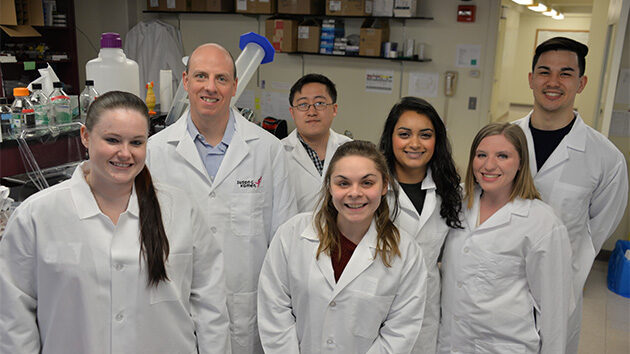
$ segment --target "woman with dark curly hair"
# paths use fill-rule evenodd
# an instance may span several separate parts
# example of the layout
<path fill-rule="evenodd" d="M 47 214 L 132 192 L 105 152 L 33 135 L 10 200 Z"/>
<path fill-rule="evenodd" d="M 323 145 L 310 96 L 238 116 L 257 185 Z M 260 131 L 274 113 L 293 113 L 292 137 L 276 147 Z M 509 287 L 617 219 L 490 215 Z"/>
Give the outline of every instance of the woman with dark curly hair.
<path fill-rule="evenodd" d="M 388 196 L 390 204 L 398 202 L 401 211 L 394 220 L 397 227 L 414 236 L 423 251 L 428 272 L 427 285 L 427 297 L 422 328 L 414 349 L 414 353 L 436 353 L 440 303 L 440 277 L 437 263 L 440 252 L 449 228 L 460 228 L 461 195 L 460 178 L 456 170 L 451 154 L 451 149 L 444 124 L 437 112 L 427 101 L 416 97 L 404 97 L 392 107 L 384 126 L 379 146 L 386 158 L 390 171 L 402 189 L 397 200 L 391 190 Z"/>

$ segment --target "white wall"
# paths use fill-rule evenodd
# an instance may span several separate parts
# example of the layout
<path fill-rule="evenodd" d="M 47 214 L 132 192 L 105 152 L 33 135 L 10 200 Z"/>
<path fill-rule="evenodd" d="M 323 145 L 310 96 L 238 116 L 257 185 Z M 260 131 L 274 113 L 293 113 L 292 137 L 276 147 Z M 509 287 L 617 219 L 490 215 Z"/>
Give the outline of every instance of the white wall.
<path fill-rule="evenodd" d="M 616 231 L 611 238 L 607 240 L 603 246 L 603 249 L 609 250 L 613 249 L 616 241 L 620 239 L 630 240 L 630 208 L 627 207 L 625 215 Z M 630 70 L 630 26 L 627 26 L 625 34 L 625 38 L 623 52 L 620 67 L 621 70 Z M 610 139 L 622 152 L 626 158 L 626 163 L 630 165 L 630 137 L 611 136 Z M 620 99 L 617 99 L 615 103 L 615 110 L 630 112 L 630 106 L 626 103 L 621 104 Z M 626 102 L 630 101 L 630 96 L 625 99 Z M 610 134 L 615 135 L 612 129 Z"/>

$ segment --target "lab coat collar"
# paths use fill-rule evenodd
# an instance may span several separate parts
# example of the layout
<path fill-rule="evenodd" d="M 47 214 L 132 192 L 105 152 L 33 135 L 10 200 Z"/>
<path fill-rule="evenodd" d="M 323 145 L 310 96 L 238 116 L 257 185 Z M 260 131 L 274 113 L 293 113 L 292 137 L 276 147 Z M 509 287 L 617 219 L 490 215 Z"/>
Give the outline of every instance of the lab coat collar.
<path fill-rule="evenodd" d="M 334 273 L 330 256 L 322 253 L 316 261 L 319 269 L 333 290 L 331 299 L 335 298 L 339 293 L 373 263 L 375 257 L 377 242 L 377 234 L 375 221 L 373 219 L 366 234 L 357 246 L 337 283 L 335 284 Z M 319 243 L 319 239 L 313 225 L 309 225 L 302 233 L 301 236 L 311 241 Z M 314 247 L 314 251 L 313 255 L 315 258 L 317 251 L 317 247 Z"/>
<path fill-rule="evenodd" d="M 545 162 L 541 168 L 542 173 L 543 172 L 550 169 L 568 159 L 569 155 L 567 149 L 572 149 L 577 151 L 584 152 L 586 148 L 586 143 L 587 129 L 586 125 L 577 111 L 574 111 L 575 117 L 575 121 L 570 131 L 562 140 Z M 533 177 L 539 172 L 537 168 L 533 138 L 531 131 L 529 127 L 533 110 L 525 118 L 524 123 L 521 127 L 525 133 L 528 144 L 529 151 L 530 167 Z"/>
<path fill-rule="evenodd" d="M 80 219 L 85 219 L 102 213 L 88 184 L 85 178 L 84 169 L 89 168 L 89 161 L 84 161 L 76 168 L 70 180 L 71 186 L 71 195 L 76 211 L 76 212 Z M 134 183 L 126 211 L 136 217 L 139 217 L 139 208 L 135 185 Z"/>
<path fill-rule="evenodd" d="M 211 189 L 215 189 L 229 174 L 249 153 L 249 148 L 246 142 L 260 138 L 256 129 L 260 129 L 245 119 L 236 110 L 232 108 L 232 113 L 235 119 L 235 131 L 225 156 L 214 179 L 214 183 L 210 178 L 200 157 L 193 140 L 187 130 L 187 122 L 190 112 L 188 108 L 168 131 L 167 142 L 171 144 L 175 144 L 177 153 L 195 169 L 201 174 L 206 177 L 205 180 Z"/>
<path fill-rule="evenodd" d="M 436 184 L 432 177 L 432 169 L 428 167 L 426 175 L 422 183 L 422 189 L 426 191 L 425 199 L 421 215 L 419 215 L 415 207 L 411 201 L 397 181 L 393 182 L 398 184 L 399 190 L 399 202 L 400 212 L 405 212 L 418 220 L 420 230 L 425 225 L 427 221 L 433 213 L 437 203 Z M 393 190 L 390 183 L 388 187 L 388 193 L 393 194 Z"/>
<path fill-rule="evenodd" d="M 324 156 L 324 164 L 323 169 L 324 173 L 320 175 L 305 149 L 302 145 L 297 134 L 297 129 L 294 129 L 282 142 L 285 148 L 285 151 L 289 152 L 291 157 L 295 159 L 307 172 L 318 179 L 322 179 L 324 174 L 327 169 L 334 152 L 341 142 L 337 134 L 331 129 L 329 129 L 329 136 L 326 148 L 326 156 Z M 323 158 L 320 155 L 319 158 Z"/>
<path fill-rule="evenodd" d="M 476 186 L 475 191 L 474 204 L 467 214 L 466 221 L 468 225 L 468 229 L 478 231 L 499 227 L 510 222 L 512 215 L 523 217 L 527 217 L 531 206 L 532 200 L 524 199 L 517 197 L 511 202 L 509 202 L 497 211 L 494 214 L 478 227 L 476 225 L 480 208 L 480 203 L 481 189 Z M 467 208 L 465 200 L 463 207 Z"/>

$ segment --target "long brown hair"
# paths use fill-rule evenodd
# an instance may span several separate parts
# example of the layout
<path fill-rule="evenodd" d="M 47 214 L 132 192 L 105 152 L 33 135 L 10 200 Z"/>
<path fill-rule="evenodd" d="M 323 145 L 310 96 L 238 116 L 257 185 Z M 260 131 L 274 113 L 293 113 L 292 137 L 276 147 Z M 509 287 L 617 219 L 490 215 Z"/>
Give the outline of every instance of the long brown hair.
<path fill-rule="evenodd" d="M 169 243 L 164 229 L 161 211 L 159 203 L 149 170 L 145 165 L 134 181 L 139 207 L 140 238 L 141 244 L 140 256 L 145 256 L 148 270 L 148 286 L 156 286 L 162 281 L 168 280 L 165 264 L 169 254 Z M 148 128 L 149 120 L 148 109 L 141 99 L 130 93 L 118 91 L 110 91 L 98 97 L 90 106 L 88 110 L 85 125 L 87 130 L 91 132 L 93 127 L 97 124 L 103 114 L 108 111 L 116 109 L 122 109 L 131 110 L 139 113 L 146 118 Z"/>
<path fill-rule="evenodd" d="M 468 166 L 465 181 L 465 190 L 468 209 L 472 208 L 474 200 L 474 191 L 476 182 L 473 171 L 473 161 L 476 155 L 476 150 L 483 139 L 489 136 L 502 135 L 513 145 L 518 154 L 520 161 L 518 170 L 516 174 L 510 195 L 508 200 L 512 201 L 517 197 L 524 199 L 541 199 L 531 175 L 529 164 L 529 156 L 526 137 L 523 131 L 518 125 L 509 123 L 490 123 L 481 129 L 474 138 L 470 151 Z"/>
<path fill-rule="evenodd" d="M 383 185 L 387 186 L 393 179 L 389 173 L 386 160 L 373 143 L 365 141 L 351 141 L 345 143 L 338 148 L 332 158 L 325 175 L 324 183 L 321 190 L 318 205 L 320 206 L 314 217 L 314 224 L 320 241 L 316 255 L 317 259 L 322 252 L 332 257 L 331 251 L 335 249 L 339 260 L 341 256 L 340 238 L 341 234 L 337 224 L 338 212 L 333 204 L 331 192 L 331 177 L 337 163 L 341 158 L 349 156 L 359 156 L 367 158 L 373 161 L 383 180 Z M 399 232 L 390 217 L 390 211 L 385 194 L 380 199 L 380 204 L 374 214 L 377 232 L 377 240 L 376 255 L 380 255 L 384 264 L 389 268 L 394 257 L 401 255 L 398 245 L 400 238 Z M 397 200 L 397 187 L 392 183 L 396 196 L 393 200 Z M 397 214 L 398 205 L 395 203 L 393 216 Z"/>

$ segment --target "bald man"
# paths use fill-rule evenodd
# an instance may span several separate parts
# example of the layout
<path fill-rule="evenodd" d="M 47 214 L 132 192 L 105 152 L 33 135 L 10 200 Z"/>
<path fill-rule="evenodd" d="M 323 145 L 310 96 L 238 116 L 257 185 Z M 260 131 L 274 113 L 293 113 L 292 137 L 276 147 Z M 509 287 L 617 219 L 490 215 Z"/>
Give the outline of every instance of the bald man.
<path fill-rule="evenodd" d="M 237 81 L 235 63 L 229 52 L 217 44 L 205 44 L 196 48 L 190 57 L 187 68 L 183 75 L 183 82 L 190 101 L 190 108 L 175 123 L 149 139 L 146 161 L 154 178 L 158 181 L 182 188 L 200 205 L 213 236 L 221 243 L 224 255 L 228 305 L 230 320 L 232 352 L 236 354 L 264 353 L 258 336 L 256 309 L 258 276 L 269 244 L 278 226 L 295 214 L 297 209 L 292 187 L 289 183 L 286 158 L 280 141 L 266 131 L 243 118 L 237 110 L 230 108 L 230 100 L 236 94 Z M 175 288 L 185 288 L 191 284 L 175 284 Z"/>

